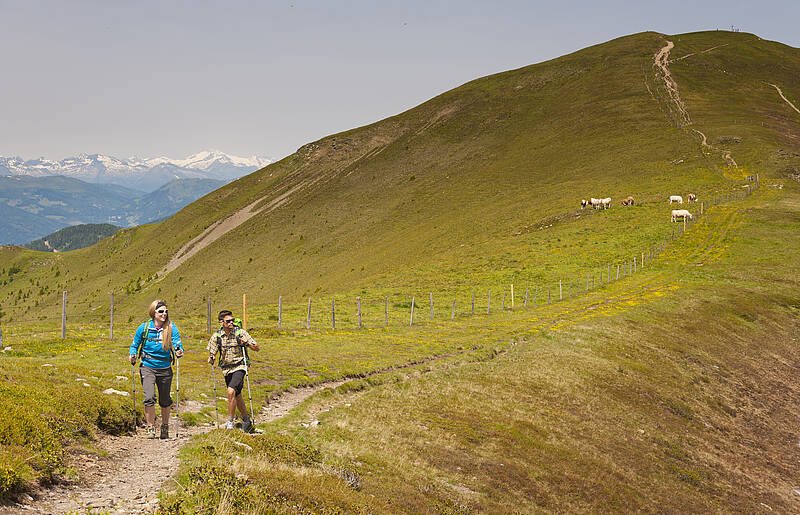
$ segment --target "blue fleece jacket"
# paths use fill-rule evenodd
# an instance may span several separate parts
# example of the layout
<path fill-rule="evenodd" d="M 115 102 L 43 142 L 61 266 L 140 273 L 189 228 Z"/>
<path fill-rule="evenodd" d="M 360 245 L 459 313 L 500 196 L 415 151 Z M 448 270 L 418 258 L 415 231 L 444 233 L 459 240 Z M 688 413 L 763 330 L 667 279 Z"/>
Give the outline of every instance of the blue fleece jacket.
<path fill-rule="evenodd" d="M 142 362 L 142 366 L 153 368 L 167 368 L 171 366 L 171 358 L 170 353 L 163 350 L 162 343 L 162 338 L 163 328 L 155 328 L 153 321 L 144 322 L 138 327 L 129 350 L 129 355 L 137 355 L 139 349 L 143 344 Z M 181 338 L 177 327 L 173 322 L 172 327 L 172 346 L 174 350 L 182 349 Z"/>

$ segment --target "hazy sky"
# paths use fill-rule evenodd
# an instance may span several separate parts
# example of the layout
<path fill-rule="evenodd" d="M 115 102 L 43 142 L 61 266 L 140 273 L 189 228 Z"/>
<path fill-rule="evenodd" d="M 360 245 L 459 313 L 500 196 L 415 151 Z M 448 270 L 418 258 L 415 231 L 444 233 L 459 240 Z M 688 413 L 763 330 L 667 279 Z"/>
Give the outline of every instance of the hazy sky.
<path fill-rule="evenodd" d="M 395 2 L 359 1 L 206 2 L 202 1 L 71 1 L 0 0 L 0 56 L 0 155 L 59 159 L 80 153 L 103 153 L 124 157 L 184 157 L 199 150 L 212 148 L 239 155 L 261 154 L 278 160 L 309 141 L 397 114 L 443 92 L 478 77 L 539 62 L 624 35 L 650 30 L 671 34 L 734 26 L 795 47 L 800 46 L 800 1 L 591 1 L 517 1 L 445 2 L 436 0 Z"/>

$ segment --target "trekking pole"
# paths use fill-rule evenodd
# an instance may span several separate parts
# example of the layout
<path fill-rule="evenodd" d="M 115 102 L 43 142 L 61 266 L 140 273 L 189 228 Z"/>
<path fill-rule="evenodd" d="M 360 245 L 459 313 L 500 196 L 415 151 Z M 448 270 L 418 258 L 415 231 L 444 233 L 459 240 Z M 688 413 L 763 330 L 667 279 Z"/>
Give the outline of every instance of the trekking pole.
<path fill-rule="evenodd" d="M 136 430 L 138 424 L 137 417 L 136 406 L 135 395 L 136 391 L 135 384 L 135 363 L 132 363 L 132 380 L 133 402 L 133 410 L 134 418 L 133 423 L 134 430 Z"/>
<path fill-rule="evenodd" d="M 180 371 L 180 359 L 178 356 L 176 359 L 177 376 L 176 385 L 176 426 L 175 435 L 176 439 L 178 438 L 179 426 L 180 419 L 179 418 L 179 393 Z"/>
<path fill-rule="evenodd" d="M 218 410 L 218 402 L 216 389 L 216 385 L 214 367 L 212 362 L 211 366 L 212 376 L 212 381 L 214 397 L 215 411 L 216 424 L 216 428 L 219 429 Z"/>
<path fill-rule="evenodd" d="M 249 357 L 247 353 L 246 346 L 244 350 L 245 358 L 245 370 L 248 389 L 248 393 L 250 408 L 250 412 L 251 422 L 254 427 L 255 423 L 252 400 L 249 377 Z"/>

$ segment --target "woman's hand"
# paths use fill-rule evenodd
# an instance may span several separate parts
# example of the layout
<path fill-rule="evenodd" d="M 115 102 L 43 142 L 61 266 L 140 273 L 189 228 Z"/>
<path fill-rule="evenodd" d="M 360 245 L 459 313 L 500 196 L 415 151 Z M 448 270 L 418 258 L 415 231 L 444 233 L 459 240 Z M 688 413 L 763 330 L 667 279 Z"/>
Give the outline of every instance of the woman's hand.
<path fill-rule="evenodd" d="M 136 355 L 131 354 L 130 356 L 129 354 L 129 361 L 131 364 L 135 364 L 136 360 Z"/>
<path fill-rule="evenodd" d="M 180 349 L 180 348 L 175 351 L 176 356 L 179 358 L 183 356 L 183 349 Z"/>

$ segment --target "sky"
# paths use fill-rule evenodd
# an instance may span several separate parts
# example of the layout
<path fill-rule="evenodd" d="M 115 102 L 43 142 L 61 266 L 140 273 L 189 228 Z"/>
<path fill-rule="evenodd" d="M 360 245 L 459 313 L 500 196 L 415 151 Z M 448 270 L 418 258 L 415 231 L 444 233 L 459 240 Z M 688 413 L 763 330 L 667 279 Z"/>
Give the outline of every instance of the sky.
<path fill-rule="evenodd" d="M 224 1 L 0 0 L 0 156 L 58 159 L 83 153 L 146 158 L 160 156 L 183 158 L 200 150 L 215 149 L 240 156 L 261 155 L 277 160 L 322 137 L 395 115 L 475 78 L 547 60 L 625 35 L 651 30 L 667 34 L 735 28 L 800 48 L 800 1 L 652 1 L 438 1 Z"/>

